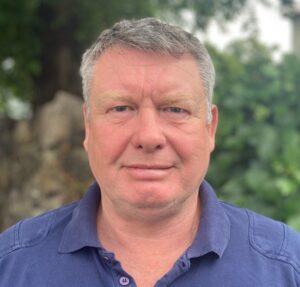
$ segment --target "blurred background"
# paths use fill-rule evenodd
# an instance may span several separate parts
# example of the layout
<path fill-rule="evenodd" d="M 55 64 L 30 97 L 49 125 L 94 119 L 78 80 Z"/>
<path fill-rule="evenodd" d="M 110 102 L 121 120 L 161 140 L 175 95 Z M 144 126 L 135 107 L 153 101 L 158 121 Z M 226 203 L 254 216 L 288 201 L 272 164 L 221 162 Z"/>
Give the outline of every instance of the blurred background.
<path fill-rule="evenodd" d="M 216 149 L 213 154 L 207 178 L 214 187 L 221 199 L 262 213 L 285 222 L 300 231 L 300 5 L 299 0 L 128 0 L 124 1 L 112 0 L 0 0 L 0 200 L 0 231 L 24 217 L 32 216 L 80 198 L 92 180 L 85 153 L 82 148 L 84 130 L 81 112 L 81 82 L 78 71 L 82 54 L 101 31 L 120 19 L 153 16 L 181 26 L 194 33 L 205 43 L 213 59 L 217 73 L 215 103 L 219 106 L 220 118 Z"/>

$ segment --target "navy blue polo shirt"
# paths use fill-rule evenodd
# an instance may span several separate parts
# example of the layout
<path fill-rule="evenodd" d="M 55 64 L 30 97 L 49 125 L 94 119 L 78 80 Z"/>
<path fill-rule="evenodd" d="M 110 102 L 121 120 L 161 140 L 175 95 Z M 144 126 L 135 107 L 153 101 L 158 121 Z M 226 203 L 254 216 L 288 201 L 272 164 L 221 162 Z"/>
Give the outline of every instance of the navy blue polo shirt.
<path fill-rule="evenodd" d="M 272 287 L 285 287 L 300 286 L 300 236 L 284 224 L 267 218 L 247 210 L 234 207 L 219 201 L 209 184 L 203 182 L 200 188 L 200 193 L 202 208 L 200 227 L 193 243 L 175 263 L 172 269 L 156 283 L 156 287 L 168 286 L 177 287 L 216 287 L 220 286 L 239 287 L 257 287 L 261 286 Z M 0 287 L 85 287 L 96 286 L 111 287 L 126 286 L 131 287 L 136 286 L 133 278 L 123 270 L 120 263 L 115 259 L 114 254 L 102 248 L 97 236 L 96 227 L 96 215 L 100 197 L 100 191 L 98 186 L 95 182 L 89 189 L 81 201 L 47 213 L 34 218 L 21 221 L 0 235 Z"/>

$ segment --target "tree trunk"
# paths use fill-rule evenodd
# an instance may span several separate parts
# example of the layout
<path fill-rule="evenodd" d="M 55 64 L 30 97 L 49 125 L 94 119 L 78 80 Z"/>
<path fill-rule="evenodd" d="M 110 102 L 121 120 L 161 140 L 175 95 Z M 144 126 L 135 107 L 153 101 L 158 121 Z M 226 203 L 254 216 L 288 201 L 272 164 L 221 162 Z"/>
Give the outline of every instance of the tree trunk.
<path fill-rule="evenodd" d="M 73 38 L 78 24 L 74 15 L 73 19 L 68 19 L 68 23 L 63 25 L 59 25 L 60 13 L 64 13 L 47 4 L 41 4 L 39 11 L 39 38 L 41 39 L 40 54 L 40 64 L 41 70 L 39 75 L 34 79 L 35 87 L 33 103 L 34 110 L 46 102 L 50 101 L 58 90 L 63 90 L 79 96 L 81 95 L 81 80 L 79 74 L 79 69 L 83 47 Z"/>

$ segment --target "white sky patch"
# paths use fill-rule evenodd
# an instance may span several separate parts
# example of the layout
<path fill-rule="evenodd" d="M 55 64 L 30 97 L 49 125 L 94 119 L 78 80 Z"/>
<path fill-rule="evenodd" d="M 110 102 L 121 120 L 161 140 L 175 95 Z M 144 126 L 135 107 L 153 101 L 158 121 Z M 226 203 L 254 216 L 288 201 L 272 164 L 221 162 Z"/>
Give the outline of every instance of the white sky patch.
<path fill-rule="evenodd" d="M 253 0 L 252 5 L 256 15 L 258 31 L 258 37 L 261 42 L 270 47 L 277 47 L 277 51 L 273 57 L 277 58 L 284 53 L 291 52 L 292 40 L 292 29 L 291 21 L 287 18 L 281 15 L 279 5 L 277 2 L 272 1 L 272 6 L 268 7 L 261 4 L 254 0 Z M 201 32 L 198 35 L 200 39 L 207 41 L 217 46 L 218 48 L 223 49 L 231 42 L 236 39 L 246 38 L 249 34 L 245 33 L 243 29 L 243 23 L 245 20 L 245 14 L 242 14 L 232 22 L 225 24 L 225 29 L 222 29 L 216 21 L 212 21 L 205 33 Z"/>
<path fill-rule="evenodd" d="M 290 52 L 292 44 L 292 32 L 291 21 L 287 18 L 281 15 L 278 6 L 274 8 L 266 8 L 261 5 L 257 5 L 257 17 L 259 22 L 260 34 L 260 39 L 264 42 L 270 46 L 275 45 L 279 47 L 282 52 Z"/>

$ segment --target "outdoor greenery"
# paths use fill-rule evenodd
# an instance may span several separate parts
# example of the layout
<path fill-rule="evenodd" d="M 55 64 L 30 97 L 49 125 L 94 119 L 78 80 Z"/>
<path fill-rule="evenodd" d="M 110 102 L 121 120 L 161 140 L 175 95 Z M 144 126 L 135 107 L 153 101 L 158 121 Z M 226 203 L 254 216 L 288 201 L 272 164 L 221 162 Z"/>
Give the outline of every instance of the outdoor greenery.
<path fill-rule="evenodd" d="M 300 120 L 298 113 L 300 109 L 300 60 L 291 55 L 286 55 L 279 62 L 273 61 L 271 49 L 264 47 L 254 36 L 246 40 L 234 42 L 224 51 L 219 51 L 214 46 L 209 47 L 217 72 L 217 82 L 215 94 L 215 101 L 219 107 L 220 117 L 216 149 L 213 155 L 208 179 L 223 199 L 258 211 L 289 223 L 300 230 Z M 31 103 L 35 111 L 42 104 L 52 99 L 54 92 L 61 89 L 81 95 L 81 87 L 78 69 L 82 52 L 91 42 L 99 32 L 121 18 L 128 18 L 159 15 L 160 17 L 183 23 L 182 12 L 190 9 L 194 14 L 193 29 L 204 29 L 211 18 L 226 22 L 246 8 L 249 0 L 168 0 L 164 1 L 152 0 L 128 0 L 124 1 L 112 0 L 25 0 L 0 0 L 0 26 L 1 34 L 0 57 L 0 111 L 4 111 L 9 98 L 18 97 Z M 292 0 L 280 0 L 284 4 L 291 4 Z"/>
<path fill-rule="evenodd" d="M 215 94 L 215 101 L 219 107 L 220 117 L 216 149 L 214 153 L 208 178 L 218 190 L 221 197 L 228 201 L 254 209 L 267 215 L 288 222 L 300 231 L 300 119 L 299 115 L 300 107 L 300 59 L 288 54 L 278 64 L 272 60 L 271 51 L 259 43 L 255 39 L 251 39 L 234 43 L 224 52 L 220 52 L 213 48 L 210 48 L 217 69 L 217 82 Z"/>
<path fill-rule="evenodd" d="M 0 0 L 0 26 L 1 34 L 0 57 L 0 86 L 0 108 L 2 102 L 2 107 L 11 95 L 17 96 L 22 99 L 29 100 L 35 109 L 52 98 L 56 90 L 66 90 L 77 94 L 81 94 L 81 84 L 78 71 L 82 53 L 102 30 L 110 26 L 118 20 L 125 18 L 137 18 L 158 15 L 162 18 L 167 18 L 182 24 L 182 10 L 192 9 L 196 14 L 194 26 L 204 28 L 213 16 L 224 21 L 230 19 L 246 7 L 245 4 L 250 0 L 229 0 L 225 1 L 219 0 L 167 0 L 163 1 L 153 0 L 128 0 L 124 1 L 114 0 L 13 0 Z"/>

